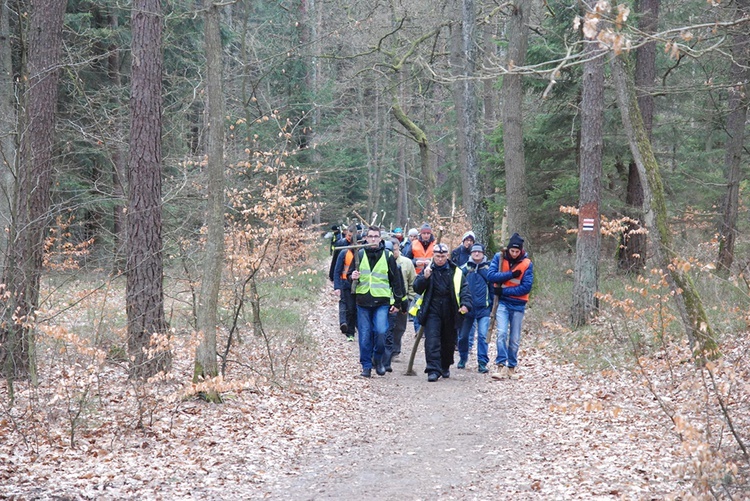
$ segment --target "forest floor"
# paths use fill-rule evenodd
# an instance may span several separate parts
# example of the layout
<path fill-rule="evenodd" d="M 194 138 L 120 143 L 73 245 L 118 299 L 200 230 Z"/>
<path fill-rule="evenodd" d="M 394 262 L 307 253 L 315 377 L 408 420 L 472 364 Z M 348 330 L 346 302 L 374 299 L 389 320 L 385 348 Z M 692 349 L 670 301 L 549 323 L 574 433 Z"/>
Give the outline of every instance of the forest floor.
<path fill-rule="evenodd" d="M 346 342 L 337 325 L 336 298 L 327 288 L 310 310 L 307 330 L 318 348 L 312 368 L 286 388 L 229 392 L 223 405 L 209 405 L 195 398 L 154 410 L 148 425 L 136 432 L 117 406 L 127 395 L 98 395 L 113 411 L 78 430 L 75 448 L 67 446 L 64 418 L 45 432 L 21 432 L 8 411 L 0 418 L 0 499 L 343 499 L 491 499 L 500 496 L 511 499 L 668 499 L 684 491 L 675 468 L 683 459 L 678 442 L 649 390 L 629 371 L 586 374 L 573 365 L 556 362 L 545 348 L 544 336 L 525 331 L 520 358 L 520 380 L 497 381 L 477 372 L 474 357 L 465 371 L 452 367 L 450 379 L 427 383 L 421 349 L 415 363 L 416 376 L 403 375 L 414 338 L 412 324 L 408 326 L 402 355 L 385 377 L 359 378 L 358 343 Z"/>

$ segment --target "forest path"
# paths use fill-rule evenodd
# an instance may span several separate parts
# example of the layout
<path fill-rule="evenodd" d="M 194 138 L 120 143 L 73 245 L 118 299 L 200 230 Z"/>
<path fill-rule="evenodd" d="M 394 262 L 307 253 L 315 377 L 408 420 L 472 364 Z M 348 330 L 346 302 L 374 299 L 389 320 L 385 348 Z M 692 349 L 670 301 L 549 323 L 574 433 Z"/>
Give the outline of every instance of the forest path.
<path fill-rule="evenodd" d="M 653 414 L 653 400 L 627 374 L 585 377 L 573 367 L 557 363 L 532 345 L 534 339 L 523 340 L 519 366 L 522 379 L 497 381 L 477 372 L 474 356 L 465 370 L 451 368 L 451 378 L 428 384 L 424 372 L 424 356 L 420 346 L 414 368 L 418 376 L 404 376 L 414 337 L 413 325 L 407 325 L 401 358 L 393 363 L 394 371 L 383 377 L 359 378 L 358 343 L 346 342 L 338 331 L 336 297 L 326 292 L 309 318 L 321 350 L 319 365 L 309 379 L 318 394 L 315 413 L 317 436 L 288 470 L 263 486 L 264 497 L 272 499 L 489 499 L 501 496 L 516 499 L 660 499 L 677 487 L 670 482 L 671 446 L 663 427 L 646 416 Z M 490 348 L 491 361 L 496 350 Z"/>

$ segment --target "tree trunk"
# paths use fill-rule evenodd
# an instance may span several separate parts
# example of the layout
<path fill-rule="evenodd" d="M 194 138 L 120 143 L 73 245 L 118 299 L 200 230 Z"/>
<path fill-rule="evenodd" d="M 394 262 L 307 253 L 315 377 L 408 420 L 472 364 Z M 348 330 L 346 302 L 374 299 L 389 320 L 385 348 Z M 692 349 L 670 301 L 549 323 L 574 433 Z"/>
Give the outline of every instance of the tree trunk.
<path fill-rule="evenodd" d="M 576 244 L 576 258 L 571 316 L 572 325 L 576 328 L 587 324 L 598 309 L 596 294 L 598 290 L 598 265 L 601 242 L 600 227 L 600 208 L 603 147 L 604 97 L 604 49 L 600 48 L 597 39 L 585 40 L 581 108 L 581 117 L 579 223 Z"/>
<path fill-rule="evenodd" d="M 506 180 L 507 217 L 509 233 L 519 232 L 530 243 L 528 203 L 528 194 L 523 143 L 523 92 L 521 75 L 511 73 L 503 76 L 503 96 L 502 113 L 504 157 Z M 510 69 L 524 65 L 527 51 L 528 25 L 532 2 L 528 0 L 517 0 L 513 2 L 511 14 L 507 22 L 506 31 L 508 42 L 507 61 L 506 66 Z"/>
<path fill-rule="evenodd" d="M 732 85 L 728 90 L 728 115 L 726 125 L 727 136 L 725 162 L 727 185 L 723 209 L 723 214 L 719 229 L 719 253 L 717 261 L 717 268 L 720 274 L 727 276 L 730 272 L 734 257 L 735 242 L 737 234 L 737 222 L 739 206 L 739 189 L 742 178 L 741 165 L 745 126 L 750 98 L 748 97 L 750 74 L 750 36 L 748 32 L 748 23 L 739 26 L 732 38 L 732 62 L 730 72 L 730 81 Z M 736 20 L 750 14 L 750 0 L 737 0 Z"/>
<path fill-rule="evenodd" d="M 437 208 L 435 194 L 436 183 L 435 174 L 430 165 L 429 150 L 429 145 L 427 137 L 424 131 L 405 114 L 398 102 L 394 99 L 392 105 L 392 112 L 397 121 L 405 128 L 412 138 L 419 145 L 419 150 L 423 190 L 424 188 L 424 199 L 426 203 L 425 214 L 437 213 Z"/>
<path fill-rule="evenodd" d="M 452 25 L 452 64 L 454 72 L 453 94 L 457 118 L 457 162 L 461 169 L 463 205 L 467 212 L 472 229 L 477 236 L 477 241 L 484 243 L 489 241 L 491 229 L 489 213 L 480 182 L 479 141 L 480 133 L 479 104 L 474 77 L 476 62 L 476 19 L 474 0 L 454 0 L 455 17 L 461 19 L 461 23 Z"/>
<path fill-rule="evenodd" d="M 203 271 L 197 314 L 197 327 L 202 339 L 196 351 L 193 382 L 218 377 L 217 348 L 216 338 L 218 322 L 217 316 L 219 295 L 224 259 L 224 106 L 222 79 L 222 48 L 218 7 L 210 0 L 204 0 L 205 27 L 206 84 L 208 100 L 208 146 L 207 157 L 208 195 L 206 215 L 206 240 Z M 213 402 L 220 402 L 220 394 L 214 390 L 204 393 L 204 398 Z"/>
<path fill-rule="evenodd" d="M 678 311 L 693 352 L 698 359 L 718 355 L 718 347 L 700 298 L 690 276 L 680 264 L 672 245 L 671 235 L 667 222 L 667 212 L 661 176 L 638 107 L 633 79 L 627 72 L 622 56 L 612 59 L 612 72 L 624 129 L 629 141 L 631 151 L 642 181 L 644 205 L 644 219 L 654 244 L 654 256 L 658 264 L 665 272 L 674 295 Z"/>
<path fill-rule="evenodd" d="M 645 129 L 650 140 L 652 132 L 655 107 L 653 91 L 656 75 L 656 45 L 655 41 L 649 41 L 637 49 L 636 55 L 635 83 L 637 91 L 637 98 L 643 119 Z M 627 273 L 640 274 L 644 267 L 647 254 L 647 235 L 636 231 L 639 226 L 628 222 L 626 231 L 623 233 L 618 251 L 618 268 Z M 642 189 L 637 167 L 632 161 L 629 167 L 626 197 L 626 205 L 629 209 L 627 215 L 633 219 L 642 219 Z M 641 16 L 639 20 L 639 28 L 643 33 L 652 34 L 657 31 L 658 25 L 660 0 L 639 0 L 638 10 Z"/>
<path fill-rule="evenodd" d="M 10 380 L 19 377 L 31 376 L 32 382 L 36 380 L 33 328 L 34 313 L 38 306 L 40 281 L 43 261 L 45 231 L 49 219 L 50 197 L 53 169 L 53 152 L 59 73 L 60 50 L 62 45 L 62 26 L 67 0 L 35 0 L 30 3 L 30 21 L 28 29 L 28 44 L 24 80 L 28 82 L 24 93 L 20 143 L 18 180 L 14 198 L 13 223 L 10 229 L 10 240 L 7 260 L 3 278 L 9 298 L 3 320 L 4 327 L 0 333 L 0 358 L 5 376 Z"/>
<path fill-rule="evenodd" d="M 126 307 L 128 322 L 128 347 L 131 360 L 131 376 L 136 377 L 150 377 L 171 367 L 171 355 L 165 342 L 169 332 L 164 315 L 163 288 L 161 181 L 161 148 L 162 30 L 163 21 L 160 0 L 134 0 L 132 8 L 132 86 L 130 102 L 131 114 L 130 156 L 128 178 L 129 191 L 127 221 L 128 226 Z"/>
<path fill-rule="evenodd" d="M 113 247 L 114 251 L 113 266 L 113 273 L 118 273 L 125 265 L 125 244 L 127 240 L 126 227 L 125 200 L 127 172 L 127 154 L 119 138 L 125 136 L 121 121 L 117 120 L 115 127 L 119 129 L 118 139 L 111 148 L 112 164 L 112 181 L 114 202 L 112 207 L 113 225 Z M 109 47 L 109 55 L 108 62 L 110 79 L 112 84 L 118 89 L 122 86 L 121 71 L 120 47 L 113 45 Z M 114 31 L 118 31 L 119 19 L 119 12 L 110 12 L 110 28 Z"/>
<path fill-rule="evenodd" d="M 14 99 L 15 91 L 13 76 L 10 24 L 10 13 L 9 0 L 0 0 L 0 269 L 4 266 L 9 234 L 4 230 L 10 227 L 14 188 L 14 178 L 17 167 L 16 159 L 17 145 L 17 117 Z"/>

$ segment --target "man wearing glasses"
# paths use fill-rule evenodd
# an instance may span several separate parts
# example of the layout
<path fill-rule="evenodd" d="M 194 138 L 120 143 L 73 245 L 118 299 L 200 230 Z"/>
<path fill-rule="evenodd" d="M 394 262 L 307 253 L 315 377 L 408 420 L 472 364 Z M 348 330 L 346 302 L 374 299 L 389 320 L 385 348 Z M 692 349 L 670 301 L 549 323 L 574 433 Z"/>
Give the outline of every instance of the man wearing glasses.
<path fill-rule="evenodd" d="M 405 309 L 403 301 L 405 294 L 401 277 L 393 254 L 385 249 L 378 226 L 369 226 L 366 235 L 366 247 L 358 251 L 359 266 L 351 275 L 352 279 L 357 282 L 355 289 L 357 309 L 357 324 L 359 339 L 360 361 L 362 368 L 361 376 L 369 379 L 374 364 L 377 374 L 383 376 L 387 372 L 384 363 L 385 341 L 388 325 L 388 313 Z"/>

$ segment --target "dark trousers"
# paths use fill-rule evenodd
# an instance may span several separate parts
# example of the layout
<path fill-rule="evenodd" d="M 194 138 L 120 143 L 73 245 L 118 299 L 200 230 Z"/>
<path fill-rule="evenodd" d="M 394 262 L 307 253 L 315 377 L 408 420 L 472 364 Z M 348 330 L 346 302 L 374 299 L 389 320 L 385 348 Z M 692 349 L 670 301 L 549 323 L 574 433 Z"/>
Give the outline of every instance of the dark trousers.
<path fill-rule="evenodd" d="M 355 295 L 351 293 L 351 288 L 345 287 L 340 290 L 339 303 L 339 324 L 347 324 L 347 336 L 354 336 L 357 320 L 357 309 L 355 299 Z"/>
<path fill-rule="evenodd" d="M 452 312 L 441 311 L 437 311 L 430 307 L 424 326 L 425 346 L 424 344 L 426 362 L 425 373 L 437 372 L 441 374 L 448 370 L 454 362 L 454 350 L 457 338 L 455 327 L 455 319 Z"/>
<path fill-rule="evenodd" d="M 390 366 L 390 362 L 392 357 L 401 353 L 401 341 L 407 325 L 408 319 L 408 315 L 399 311 L 395 313 L 389 313 L 388 318 L 388 330 L 386 334 L 384 364 L 386 367 Z"/>

